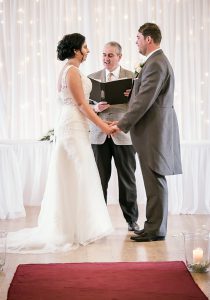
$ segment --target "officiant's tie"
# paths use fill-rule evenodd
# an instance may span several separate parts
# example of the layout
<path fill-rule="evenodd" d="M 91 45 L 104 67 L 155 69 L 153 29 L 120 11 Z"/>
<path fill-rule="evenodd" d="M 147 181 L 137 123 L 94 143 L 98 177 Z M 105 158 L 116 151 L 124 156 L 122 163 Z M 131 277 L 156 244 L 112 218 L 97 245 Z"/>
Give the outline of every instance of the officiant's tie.
<path fill-rule="evenodd" d="M 114 78 L 114 74 L 110 72 L 111 73 L 108 73 L 107 77 L 107 81 L 112 81 Z"/>

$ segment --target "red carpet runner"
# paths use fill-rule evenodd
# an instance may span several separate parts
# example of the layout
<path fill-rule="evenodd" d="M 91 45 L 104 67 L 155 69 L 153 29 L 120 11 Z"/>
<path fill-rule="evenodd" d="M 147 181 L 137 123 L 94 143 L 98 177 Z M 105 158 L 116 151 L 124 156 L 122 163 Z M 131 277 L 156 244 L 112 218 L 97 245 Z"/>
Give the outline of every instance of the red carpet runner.
<path fill-rule="evenodd" d="M 56 264 L 35 264 L 19 265 L 13 279 L 8 292 L 8 300 L 105 300 L 159 300 L 187 300 L 198 299 L 202 300 L 207 298 L 195 283 L 183 262 L 143 262 L 137 263 L 133 262 L 119 263 L 78 263 Z"/>

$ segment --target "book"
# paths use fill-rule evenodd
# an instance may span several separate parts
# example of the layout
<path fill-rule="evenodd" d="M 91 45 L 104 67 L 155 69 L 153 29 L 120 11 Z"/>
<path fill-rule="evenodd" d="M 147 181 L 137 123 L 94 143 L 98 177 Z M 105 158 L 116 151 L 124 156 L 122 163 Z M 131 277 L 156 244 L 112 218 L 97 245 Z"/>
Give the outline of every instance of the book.
<path fill-rule="evenodd" d="M 133 79 L 131 78 L 124 78 L 112 81 L 106 82 L 102 82 L 98 80 L 91 78 L 90 77 L 92 84 L 92 90 L 90 94 L 90 99 L 96 102 L 105 101 L 110 104 L 119 104 L 126 103 L 129 101 L 129 97 L 124 96 L 124 92 L 128 89 L 132 89 L 132 83 Z"/>

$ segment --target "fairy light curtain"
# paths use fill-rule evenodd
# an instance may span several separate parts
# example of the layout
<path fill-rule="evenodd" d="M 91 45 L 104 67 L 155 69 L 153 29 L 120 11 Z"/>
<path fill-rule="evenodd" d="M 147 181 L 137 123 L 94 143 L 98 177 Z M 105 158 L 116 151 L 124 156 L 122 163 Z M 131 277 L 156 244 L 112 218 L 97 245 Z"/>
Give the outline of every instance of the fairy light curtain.
<path fill-rule="evenodd" d="M 87 75 L 102 67 L 102 50 L 105 43 L 111 40 L 116 40 L 122 45 L 123 49 L 122 65 L 134 71 L 134 67 L 142 58 L 138 53 L 135 42 L 138 27 L 146 22 L 155 22 L 160 26 L 163 36 L 162 47 L 169 59 L 174 69 L 176 80 L 175 103 L 182 141 L 201 141 L 210 139 L 210 57 L 209 53 L 210 45 L 210 0 L 87 0 L 0 0 L 0 108 L 0 139 L 6 138 L 13 139 L 37 139 L 54 126 L 56 117 L 57 97 L 56 89 L 58 73 L 64 62 L 57 61 L 56 54 L 57 44 L 64 34 L 79 32 L 86 36 L 88 45 L 91 51 L 87 60 L 82 67 L 82 71 Z"/>

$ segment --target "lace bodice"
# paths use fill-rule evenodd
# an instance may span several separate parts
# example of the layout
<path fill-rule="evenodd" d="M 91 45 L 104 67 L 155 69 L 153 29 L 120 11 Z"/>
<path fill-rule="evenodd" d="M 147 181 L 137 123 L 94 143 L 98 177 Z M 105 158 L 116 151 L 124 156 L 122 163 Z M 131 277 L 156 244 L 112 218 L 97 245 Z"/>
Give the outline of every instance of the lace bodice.
<path fill-rule="evenodd" d="M 57 139 L 69 139 L 75 131 L 89 131 L 89 127 L 88 120 L 85 115 L 81 112 L 79 107 L 76 102 L 70 90 L 67 86 L 66 76 L 69 68 L 77 68 L 72 65 L 68 65 L 63 72 L 61 80 L 61 90 L 59 94 L 60 111 L 57 123 L 55 127 L 55 134 Z M 89 96 L 92 86 L 91 80 L 85 76 L 79 71 L 81 78 L 86 101 L 89 102 Z"/>
<path fill-rule="evenodd" d="M 73 97 L 67 86 L 66 77 L 66 75 L 68 71 L 71 67 L 76 68 L 76 67 L 72 65 L 68 65 L 64 71 L 63 72 L 61 82 L 61 90 L 59 93 L 59 98 L 61 102 L 61 104 L 67 104 L 67 105 L 71 104 L 75 105 L 76 104 L 74 99 L 73 98 Z M 79 69 L 78 68 L 81 77 L 82 83 L 83 88 L 86 100 L 88 101 L 90 92 L 91 92 L 92 86 L 91 80 L 81 73 Z"/>

